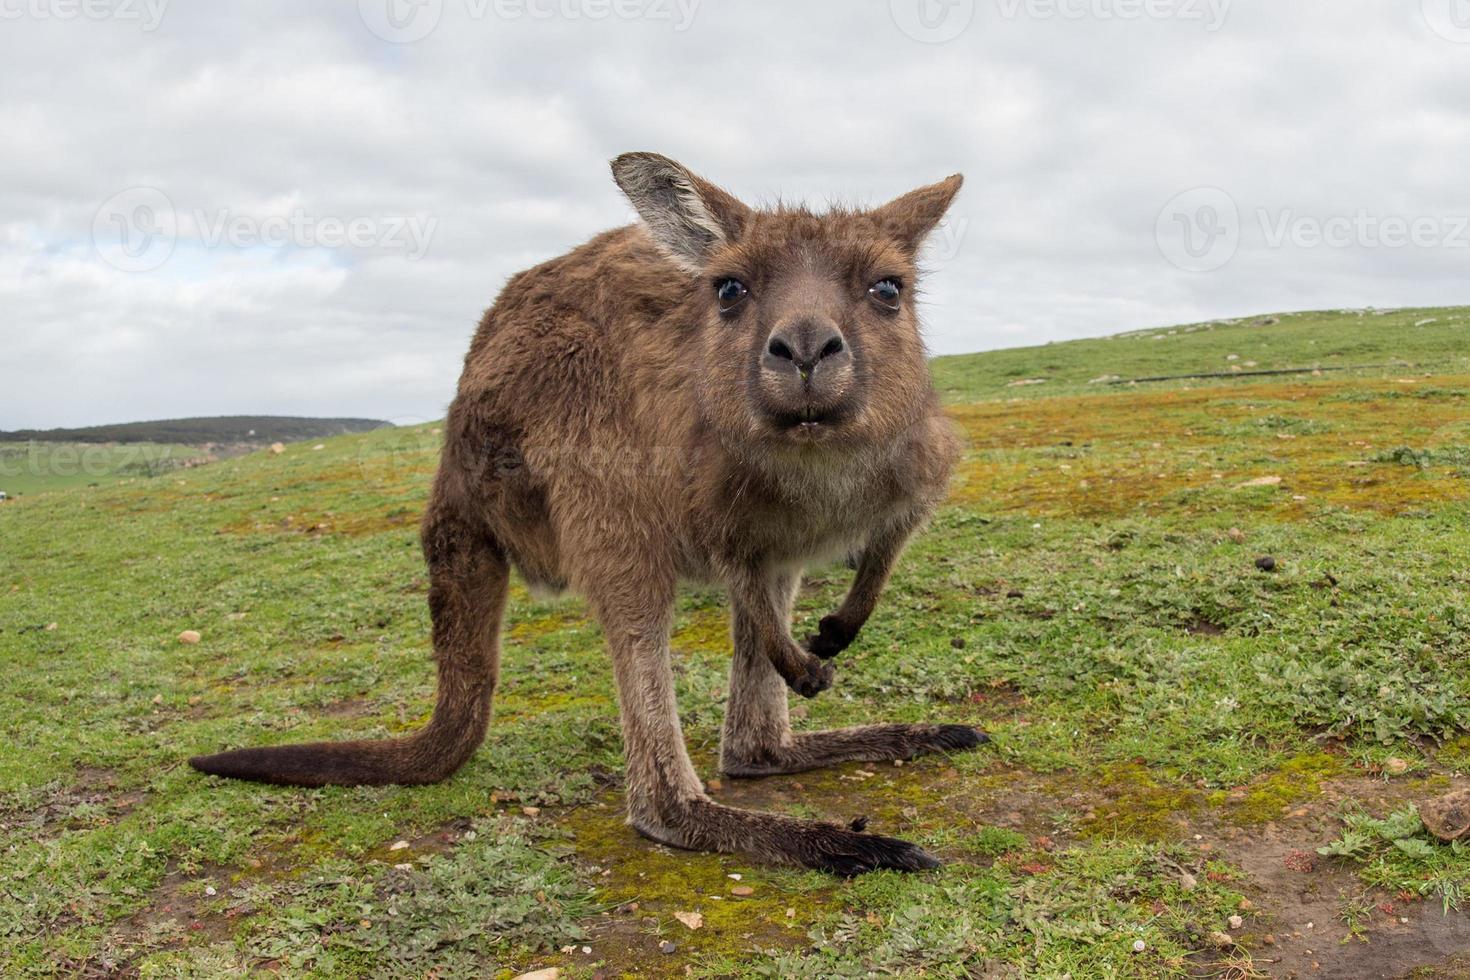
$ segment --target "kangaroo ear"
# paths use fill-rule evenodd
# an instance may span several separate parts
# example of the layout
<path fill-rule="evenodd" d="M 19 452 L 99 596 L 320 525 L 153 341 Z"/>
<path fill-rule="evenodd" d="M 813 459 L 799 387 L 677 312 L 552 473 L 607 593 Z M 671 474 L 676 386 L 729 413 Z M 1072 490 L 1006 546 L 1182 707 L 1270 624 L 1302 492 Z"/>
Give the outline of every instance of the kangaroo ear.
<path fill-rule="evenodd" d="M 955 174 L 940 182 L 914 190 L 874 210 L 871 215 L 880 225 L 911 251 L 916 251 L 942 219 L 963 183 L 963 175 Z"/>
<path fill-rule="evenodd" d="M 750 209 L 730 194 L 697 176 L 676 162 L 656 153 L 637 152 L 620 155 L 611 164 L 614 179 L 634 207 L 661 249 L 686 270 L 697 273 L 716 249 L 739 238 L 750 217 Z"/>

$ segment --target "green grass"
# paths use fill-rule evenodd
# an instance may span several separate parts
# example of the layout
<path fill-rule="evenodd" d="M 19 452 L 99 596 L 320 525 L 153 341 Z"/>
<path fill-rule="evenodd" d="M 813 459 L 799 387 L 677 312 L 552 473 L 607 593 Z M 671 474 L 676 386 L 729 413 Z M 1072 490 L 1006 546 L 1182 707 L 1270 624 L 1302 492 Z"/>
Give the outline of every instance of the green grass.
<path fill-rule="evenodd" d="M 1465 339 L 1470 327 L 1470 312 L 1461 307 L 1408 310 L 1307 312 L 1141 330 L 1103 338 L 936 359 L 935 384 L 951 401 L 970 401 L 977 397 L 1041 397 L 1121 387 L 1107 382 L 1188 374 L 1303 369 L 1343 370 L 1355 377 L 1419 370 L 1456 374 L 1470 373 L 1470 348 Z M 1044 380 L 1043 384 L 1013 384 L 1029 380 Z"/>
<path fill-rule="evenodd" d="M 981 723 L 996 737 L 991 750 L 899 766 L 858 766 L 719 787 L 720 800 L 839 820 L 866 812 L 875 830 L 920 840 L 950 861 L 940 874 L 841 881 L 728 856 L 673 853 L 640 840 L 621 823 L 619 728 L 602 637 L 577 599 L 541 603 L 514 588 L 495 720 L 484 747 L 456 777 L 437 786 L 306 790 L 209 781 L 182 764 L 187 755 L 228 746 L 398 734 L 423 723 L 431 701 L 426 584 L 415 535 L 440 443 L 434 427 L 377 431 L 167 474 L 27 496 L 0 508 L 0 719 L 0 972 L 10 976 L 127 969 L 146 975 L 234 975 L 246 968 L 315 976 L 498 976 L 555 963 L 568 975 L 969 976 L 1013 966 L 1030 976 L 1251 976 L 1264 932 L 1294 912 L 1250 850 L 1269 827 L 1307 852 L 1372 831 L 1353 814 L 1382 818 L 1470 769 L 1470 565 L 1470 364 L 1455 339 L 1466 311 L 1418 311 L 1381 317 L 1298 315 L 1271 325 L 1170 331 L 941 360 L 935 368 L 967 445 L 950 502 L 914 546 L 828 694 L 794 706 L 803 726 L 925 719 Z M 682 598 L 674 642 L 683 719 L 697 766 L 712 779 L 729 659 L 723 596 L 698 589 Z M 1470 858 L 1446 844 L 1413 855 L 1380 836 L 1318 858 L 1324 878 L 1362 890 L 1455 899 Z M 1131 386 L 1088 385 L 1090 378 L 1218 369 L 1228 356 L 1291 367 L 1316 347 L 1323 363 L 1411 362 L 1395 369 Z M 813 568 L 798 605 L 798 635 L 841 598 L 849 572 Z M 1337 928 L 1372 935 L 1377 921 L 1354 904 Z M 706 925 L 691 932 L 672 914 L 699 910 Z M 735 898 L 731 873 L 756 892 Z"/>
<path fill-rule="evenodd" d="M 207 456 L 202 450 L 183 445 L 148 443 L 111 444 L 29 441 L 16 443 L 0 443 L 0 488 L 13 498 L 47 491 L 100 485 L 106 482 L 163 476 L 192 461 L 203 461 Z"/>

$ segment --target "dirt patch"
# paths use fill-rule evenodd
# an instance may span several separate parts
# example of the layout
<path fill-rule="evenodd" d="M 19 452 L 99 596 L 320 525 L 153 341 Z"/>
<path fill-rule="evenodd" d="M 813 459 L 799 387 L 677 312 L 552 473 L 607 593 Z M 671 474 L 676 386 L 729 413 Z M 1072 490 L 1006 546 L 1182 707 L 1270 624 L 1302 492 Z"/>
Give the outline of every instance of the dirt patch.
<path fill-rule="evenodd" d="M 1429 794 L 1421 780 L 1386 782 L 1362 776 L 1326 782 L 1317 797 L 1280 820 L 1248 828 L 1213 825 L 1204 831 L 1198 843 L 1248 874 L 1242 888 L 1259 909 L 1233 938 L 1249 953 L 1255 966 L 1278 978 L 1322 978 L 1326 980 L 1368 980 L 1401 977 L 1422 966 L 1451 962 L 1470 951 L 1470 918 L 1463 910 L 1445 913 L 1441 905 L 1415 895 L 1395 894 L 1367 886 L 1347 865 L 1317 855 L 1316 849 L 1341 833 L 1338 813 L 1349 799 L 1376 813 L 1385 813 Z M 1427 974 L 1462 977 L 1466 973 Z"/>

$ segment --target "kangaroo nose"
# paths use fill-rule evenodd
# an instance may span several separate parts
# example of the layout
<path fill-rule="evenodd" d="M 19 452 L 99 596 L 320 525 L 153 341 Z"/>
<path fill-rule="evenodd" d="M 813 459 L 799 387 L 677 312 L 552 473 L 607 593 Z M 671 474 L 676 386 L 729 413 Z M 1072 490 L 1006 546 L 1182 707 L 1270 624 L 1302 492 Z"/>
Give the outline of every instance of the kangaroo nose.
<path fill-rule="evenodd" d="M 789 326 L 779 327 L 769 336 L 763 363 L 769 369 L 784 370 L 794 367 L 804 377 L 812 373 L 820 363 L 843 359 L 848 356 L 845 341 L 834 324 L 807 320 Z"/>

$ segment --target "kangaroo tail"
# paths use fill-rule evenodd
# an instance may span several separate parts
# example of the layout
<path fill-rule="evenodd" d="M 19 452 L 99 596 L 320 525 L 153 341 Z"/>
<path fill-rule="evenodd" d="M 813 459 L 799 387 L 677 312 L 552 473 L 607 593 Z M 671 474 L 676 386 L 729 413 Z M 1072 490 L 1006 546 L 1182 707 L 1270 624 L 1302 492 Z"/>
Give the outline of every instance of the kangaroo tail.
<path fill-rule="evenodd" d="M 484 737 L 489 722 L 499 663 L 499 634 L 510 572 L 503 550 L 478 524 L 467 520 L 441 502 L 437 492 L 423 523 L 423 542 L 431 579 L 429 599 L 438 672 L 437 704 L 427 725 L 412 735 L 398 739 L 312 743 L 238 749 L 189 759 L 190 766 L 206 774 L 275 784 L 308 786 L 345 785 L 428 784 L 449 777 L 472 755 Z"/>

